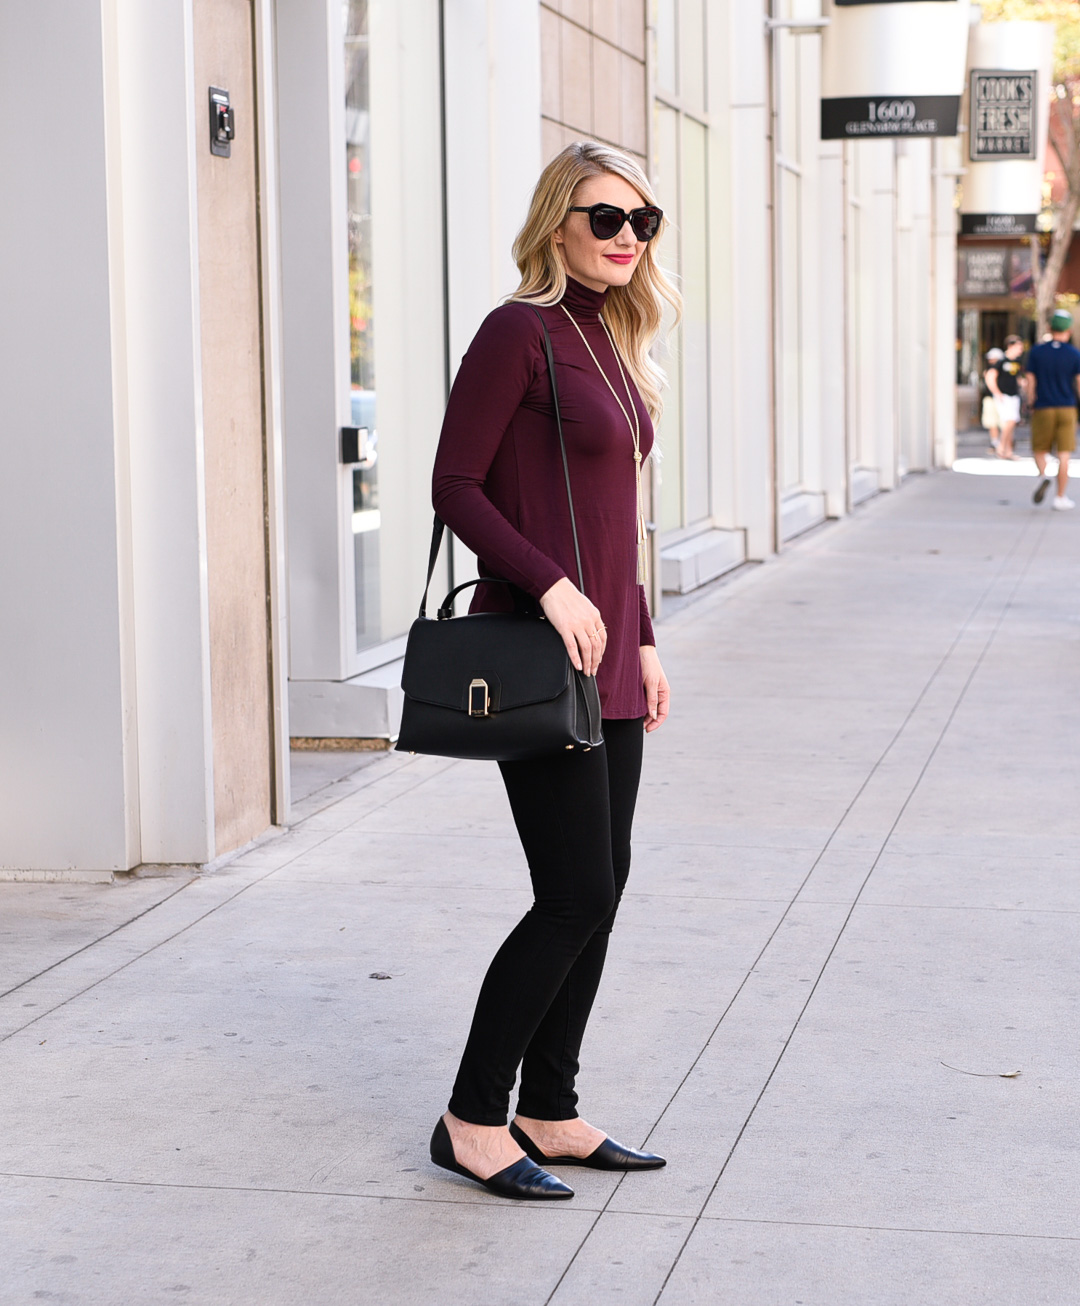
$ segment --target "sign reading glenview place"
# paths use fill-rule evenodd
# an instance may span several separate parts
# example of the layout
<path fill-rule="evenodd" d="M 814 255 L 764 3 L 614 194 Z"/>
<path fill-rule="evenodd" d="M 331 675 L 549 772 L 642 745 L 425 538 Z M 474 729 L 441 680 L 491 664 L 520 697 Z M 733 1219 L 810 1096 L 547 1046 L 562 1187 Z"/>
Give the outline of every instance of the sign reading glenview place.
<path fill-rule="evenodd" d="M 961 96 L 915 96 L 901 97 L 887 96 L 879 98 L 842 97 L 821 101 L 821 139 L 841 139 L 874 136 L 956 136 Z M 878 3 L 892 3 L 898 0 L 873 0 Z"/>
<path fill-rule="evenodd" d="M 964 78 L 969 0 L 825 0 L 822 14 L 830 20 L 822 39 L 821 135 L 823 139 L 854 139 L 878 137 L 956 136 Z"/>

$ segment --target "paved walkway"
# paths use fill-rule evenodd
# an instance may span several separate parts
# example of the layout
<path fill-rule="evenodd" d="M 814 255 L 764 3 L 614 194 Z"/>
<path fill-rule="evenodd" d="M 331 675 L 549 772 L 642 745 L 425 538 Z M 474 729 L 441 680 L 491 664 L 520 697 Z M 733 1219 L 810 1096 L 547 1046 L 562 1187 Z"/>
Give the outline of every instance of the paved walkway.
<path fill-rule="evenodd" d="M 678 612 L 660 630 L 677 703 L 670 724 L 649 742 L 632 877 L 584 1056 L 586 1114 L 621 1139 L 666 1153 L 665 1171 L 622 1178 L 572 1171 L 576 1200 L 546 1208 L 505 1204 L 429 1165 L 426 1138 L 444 1102 L 485 961 L 526 904 L 525 871 L 493 767 L 387 754 L 308 802 L 309 817 L 217 873 L 92 886 L 0 884 L 3 990 L 0 1006 L 0 1302 L 90 1304 L 585 1306 L 620 1304 L 1067 1306 L 1080 1300 L 1079 770 L 1080 517 L 1031 508 L 1028 479 L 946 474 L 919 478 Z"/>

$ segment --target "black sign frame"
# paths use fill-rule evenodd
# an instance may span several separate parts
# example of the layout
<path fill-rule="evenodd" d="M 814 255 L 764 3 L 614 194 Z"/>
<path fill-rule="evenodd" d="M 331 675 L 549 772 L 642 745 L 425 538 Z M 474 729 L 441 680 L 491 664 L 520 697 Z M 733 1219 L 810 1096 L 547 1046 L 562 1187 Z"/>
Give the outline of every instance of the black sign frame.
<path fill-rule="evenodd" d="M 969 160 L 973 162 L 990 162 L 1013 160 L 1031 161 L 1038 158 L 1039 98 L 1038 71 L 1034 69 L 1008 69 L 972 68 L 969 77 Z M 977 95 L 977 79 L 1010 79 L 1027 84 L 1028 98 L 1023 107 L 1029 117 L 1026 127 L 999 126 L 992 129 L 979 127 L 979 108 L 988 108 L 995 102 Z M 1001 142 L 1027 143 L 1024 149 L 1002 148 Z M 980 140 L 988 142 L 985 148 L 979 145 Z M 992 140 L 996 146 L 989 144 Z"/>
<path fill-rule="evenodd" d="M 1023 236 L 1037 233 L 1037 214 L 991 214 L 961 213 L 961 224 L 960 231 L 962 235 L 1005 237 L 1010 236 Z"/>
<path fill-rule="evenodd" d="M 869 139 L 881 137 L 951 137 L 957 134 L 961 96 L 922 96 L 882 95 L 874 96 L 828 98 L 821 100 L 821 138 L 825 140 L 846 139 Z"/>

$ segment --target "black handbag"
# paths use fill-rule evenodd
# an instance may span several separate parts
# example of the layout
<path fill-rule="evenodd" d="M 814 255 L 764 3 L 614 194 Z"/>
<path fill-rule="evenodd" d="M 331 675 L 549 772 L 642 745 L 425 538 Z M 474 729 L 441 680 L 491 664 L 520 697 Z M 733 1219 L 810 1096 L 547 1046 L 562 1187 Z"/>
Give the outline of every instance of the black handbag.
<path fill-rule="evenodd" d="M 461 758 L 507 761 L 524 760 L 579 748 L 587 750 L 603 743 L 600 702 L 595 678 L 574 669 L 561 636 L 520 589 L 496 577 L 481 577 L 452 588 L 432 620 L 426 616 L 428 593 L 444 531 L 444 523 L 435 515 L 425 589 L 419 611 L 408 635 L 402 676 L 403 714 L 396 749 L 403 751 Z M 458 593 L 480 583 L 507 584 L 514 599 L 515 611 L 453 616 L 453 601 Z M 585 591 L 550 337 L 540 313 L 565 478 L 580 590 Z"/>

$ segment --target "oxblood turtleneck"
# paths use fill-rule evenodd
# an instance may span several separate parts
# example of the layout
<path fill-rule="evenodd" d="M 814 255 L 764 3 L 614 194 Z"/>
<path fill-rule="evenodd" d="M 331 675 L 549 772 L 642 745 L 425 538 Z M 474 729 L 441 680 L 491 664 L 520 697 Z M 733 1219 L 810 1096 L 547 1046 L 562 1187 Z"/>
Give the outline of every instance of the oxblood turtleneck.
<path fill-rule="evenodd" d="M 542 330 L 533 306 L 511 301 L 488 314 L 462 361 L 449 400 L 433 470 L 433 503 L 440 517 L 478 556 L 480 573 L 512 581 L 537 599 L 564 575 L 579 584 Z M 603 713 L 607 718 L 637 718 L 646 712 L 638 647 L 655 643 L 643 587 L 637 584 L 636 514 L 637 508 L 633 439 L 625 415 L 565 312 L 571 312 L 628 413 L 631 409 L 615 355 L 599 317 L 607 295 L 569 279 L 561 304 L 539 308 L 551 337 L 586 593 L 599 610 L 608 629 L 608 643 L 597 677 Z M 478 586 L 471 611 L 505 611 L 512 605 L 503 586 Z M 641 397 L 627 374 L 632 401 L 638 412 L 641 454 L 647 456 L 653 444 L 653 426 Z"/>

